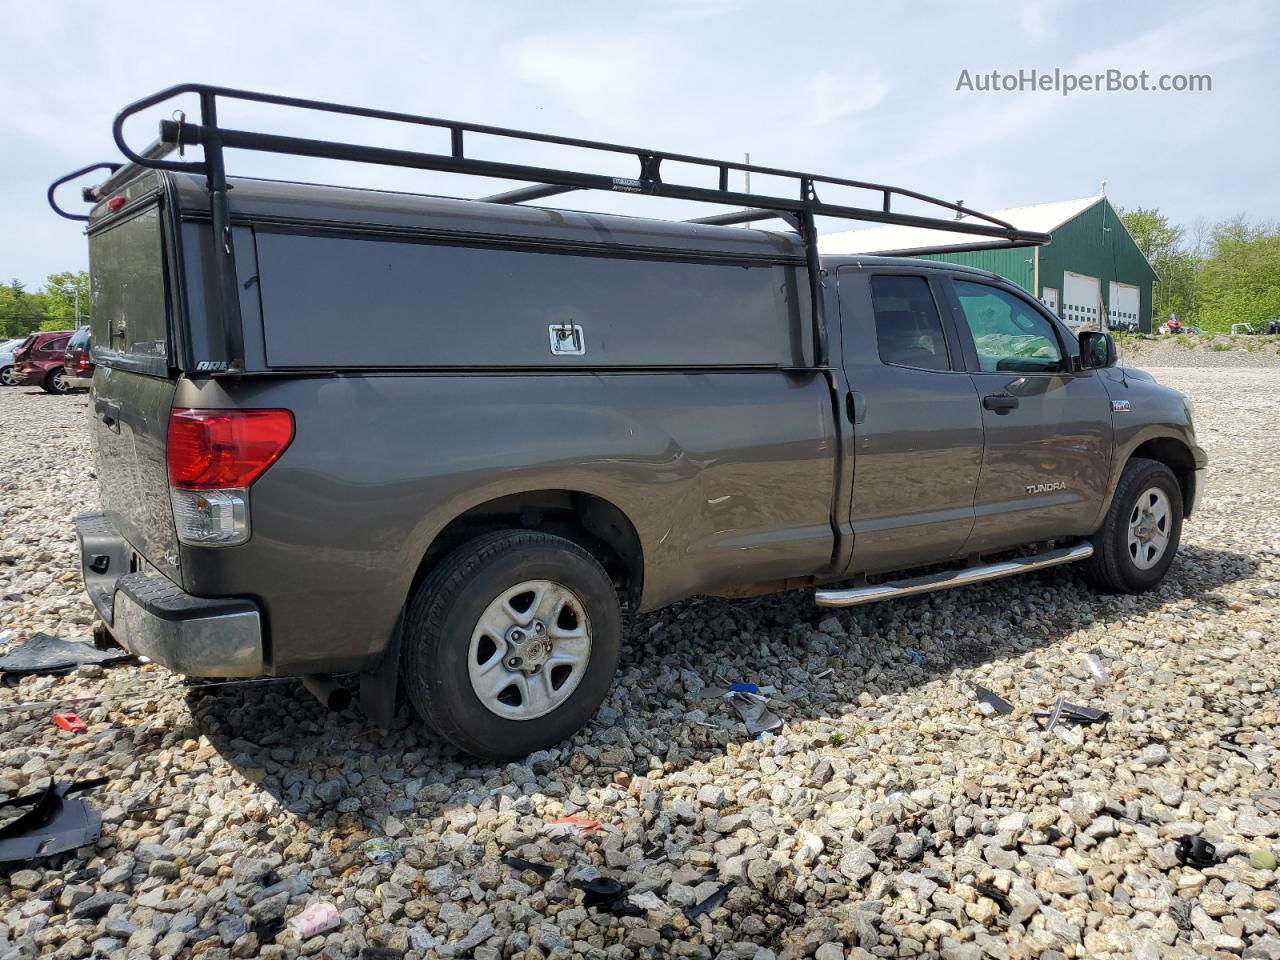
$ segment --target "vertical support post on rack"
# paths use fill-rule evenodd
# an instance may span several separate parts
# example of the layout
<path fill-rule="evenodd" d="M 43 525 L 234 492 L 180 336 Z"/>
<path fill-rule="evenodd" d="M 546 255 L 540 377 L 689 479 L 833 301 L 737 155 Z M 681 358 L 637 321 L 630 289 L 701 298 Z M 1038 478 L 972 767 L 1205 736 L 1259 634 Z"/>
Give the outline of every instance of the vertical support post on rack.
<path fill-rule="evenodd" d="M 216 94 L 207 90 L 200 93 L 202 120 L 204 131 L 203 146 L 205 158 L 206 188 L 210 198 L 210 210 L 217 268 L 217 316 L 222 326 L 221 337 L 214 337 L 215 341 L 224 344 L 225 355 L 221 357 L 211 356 L 209 372 L 223 372 L 242 366 L 243 332 L 241 326 L 239 295 L 228 202 L 226 176 L 221 135 L 217 121 Z"/>
<path fill-rule="evenodd" d="M 799 215 L 801 237 L 804 242 L 813 321 L 814 366 L 823 367 L 827 366 L 828 341 L 821 283 L 821 271 L 816 224 L 812 210 L 806 210 Z M 814 200 L 813 182 L 805 177 L 801 183 L 802 198 L 808 203 Z"/>

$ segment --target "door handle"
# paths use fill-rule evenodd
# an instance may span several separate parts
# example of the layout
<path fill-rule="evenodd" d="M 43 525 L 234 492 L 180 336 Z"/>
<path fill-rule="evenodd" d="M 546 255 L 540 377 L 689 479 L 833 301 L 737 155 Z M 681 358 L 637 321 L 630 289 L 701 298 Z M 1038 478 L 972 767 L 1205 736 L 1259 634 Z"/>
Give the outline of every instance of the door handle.
<path fill-rule="evenodd" d="M 846 395 L 846 410 L 847 416 L 851 423 L 858 424 L 862 423 L 865 419 L 866 407 L 865 397 L 858 391 L 850 391 Z"/>
<path fill-rule="evenodd" d="M 983 397 L 983 407 L 999 415 L 1005 415 L 1015 409 L 1019 406 L 1019 401 L 1017 397 L 1007 395 L 997 394 Z"/>

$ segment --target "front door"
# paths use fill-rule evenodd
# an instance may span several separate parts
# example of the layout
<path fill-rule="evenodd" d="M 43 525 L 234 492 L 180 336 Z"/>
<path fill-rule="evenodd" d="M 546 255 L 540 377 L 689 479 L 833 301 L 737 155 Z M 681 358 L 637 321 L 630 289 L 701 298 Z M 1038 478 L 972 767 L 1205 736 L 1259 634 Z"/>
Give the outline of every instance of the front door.
<path fill-rule="evenodd" d="M 1096 370 L 1073 375 L 1063 331 L 1036 302 L 1009 289 L 981 281 L 955 278 L 951 283 L 951 300 L 969 359 L 972 382 L 981 401 L 985 440 L 982 470 L 974 503 L 975 524 L 965 552 L 979 553 L 1041 540 L 1092 534 L 1107 490 L 1112 448 L 1110 399 Z"/>
<path fill-rule="evenodd" d="M 855 268 L 843 268 L 838 272 L 844 368 L 851 389 L 845 407 L 854 429 L 854 477 L 850 519 L 854 534 L 852 572 L 872 572 L 925 564 L 960 554 L 974 523 L 973 501 L 982 457 L 982 421 L 976 393 L 964 366 L 957 333 L 940 304 L 945 293 L 930 271 L 888 271 L 869 274 Z"/>

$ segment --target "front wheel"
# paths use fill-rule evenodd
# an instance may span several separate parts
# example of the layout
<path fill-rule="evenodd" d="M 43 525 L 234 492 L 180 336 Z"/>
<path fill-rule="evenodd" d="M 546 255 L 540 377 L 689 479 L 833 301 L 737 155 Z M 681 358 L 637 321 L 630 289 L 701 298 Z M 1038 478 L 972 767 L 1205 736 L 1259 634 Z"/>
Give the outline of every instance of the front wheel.
<path fill-rule="evenodd" d="M 1183 515 L 1183 503 L 1181 489 L 1172 471 L 1163 463 L 1143 458 L 1133 458 L 1125 467 L 1103 524 L 1092 540 L 1096 551 L 1085 567 L 1088 576 L 1096 585 L 1113 592 L 1136 593 L 1151 589 L 1162 580 L 1173 560 L 1179 546 Z"/>
<path fill-rule="evenodd" d="M 484 535 L 454 550 L 422 583 L 411 601 L 405 626 L 402 671 L 405 689 L 416 710 L 433 730 L 466 752 L 491 759 L 513 759 L 566 739 L 585 725 L 607 694 L 620 657 L 621 615 L 613 583 L 596 559 L 571 540 L 539 532 L 510 530 Z"/>

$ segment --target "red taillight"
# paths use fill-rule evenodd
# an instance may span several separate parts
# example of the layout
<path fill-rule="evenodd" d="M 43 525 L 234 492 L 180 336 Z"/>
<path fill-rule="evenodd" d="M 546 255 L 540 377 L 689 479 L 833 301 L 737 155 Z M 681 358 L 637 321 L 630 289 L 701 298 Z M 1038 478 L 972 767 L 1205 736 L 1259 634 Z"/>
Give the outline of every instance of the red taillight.
<path fill-rule="evenodd" d="M 291 411 L 254 409 L 245 410 L 173 409 L 170 414 L 167 444 L 168 475 L 172 487 L 188 490 L 212 490 L 249 487 L 287 449 L 295 434 Z"/>
<path fill-rule="evenodd" d="M 107 205 L 110 211 L 114 212 L 117 211 L 123 207 L 127 199 L 125 195 L 118 195 L 109 199 Z"/>
<path fill-rule="evenodd" d="M 88 357 L 84 355 L 80 355 L 77 360 L 77 365 L 79 369 L 87 369 L 90 365 Z"/>

